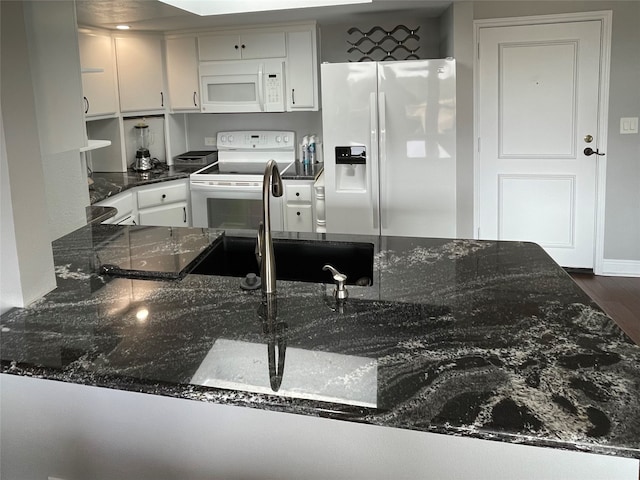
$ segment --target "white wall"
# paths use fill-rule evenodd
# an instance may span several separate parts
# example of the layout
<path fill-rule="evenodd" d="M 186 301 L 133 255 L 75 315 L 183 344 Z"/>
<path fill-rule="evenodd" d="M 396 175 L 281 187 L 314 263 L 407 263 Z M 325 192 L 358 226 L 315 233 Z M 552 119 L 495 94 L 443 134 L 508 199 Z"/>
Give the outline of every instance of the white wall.
<path fill-rule="evenodd" d="M 86 168 L 78 150 L 86 144 L 82 106 L 82 87 L 74 1 L 45 2 L 41 1 L 23 2 L 28 49 L 28 54 L 32 75 L 38 134 L 43 165 L 50 240 L 54 240 L 86 224 L 86 206 L 90 204 L 88 189 Z M 30 136 L 32 140 L 37 137 L 32 132 Z"/>
<path fill-rule="evenodd" d="M 22 291 L 17 253 L 16 239 L 14 234 L 15 228 L 13 218 L 13 208 L 11 196 L 11 188 L 9 182 L 9 174 L 5 144 L 4 127 L 2 121 L 2 112 L 0 111 L 0 235 L 0 315 L 14 306 L 22 305 Z"/>
<path fill-rule="evenodd" d="M 22 2 L 0 2 L 1 20 L 0 37 L 0 91 L 2 124 L 4 137 L 2 159 L 2 250 L 0 255 L 2 272 L 0 290 L 2 311 L 11 306 L 25 306 L 56 287 L 49 231 L 42 162 L 38 139 L 38 131 L 28 55 Z M 5 201 L 8 195 L 11 199 L 11 203 Z"/>
<path fill-rule="evenodd" d="M 473 238 L 474 198 L 473 190 L 474 186 L 473 169 L 474 152 L 473 131 L 473 55 L 475 50 L 473 42 L 473 30 L 468 27 L 473 21 L 473 7 L 471 2 L 456 2 L 441 16 L 441 49 L 444 55 L 453 57 L 456 61 L 456 170 L 456 231 L 458 237 L 467 238 Z"/>

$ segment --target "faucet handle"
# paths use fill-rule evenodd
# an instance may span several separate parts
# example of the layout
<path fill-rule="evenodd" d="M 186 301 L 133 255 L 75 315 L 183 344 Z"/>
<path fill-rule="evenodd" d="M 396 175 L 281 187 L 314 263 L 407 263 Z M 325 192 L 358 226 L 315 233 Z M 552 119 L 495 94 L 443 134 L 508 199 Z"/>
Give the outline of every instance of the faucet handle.
<path fill-rule="evenodd" d="M 347 298 L 348 294 L 345 284 L 347 277 L 346 275 L 341 273 L 335 269 L 331 264 L 327 264 L 323 266 L 323 270 L 327 270 L 331 272 L 333 279 L 336 283 L 336 290 L 334 291 L 334 295 L 337 299 L 342 300 Z"/>

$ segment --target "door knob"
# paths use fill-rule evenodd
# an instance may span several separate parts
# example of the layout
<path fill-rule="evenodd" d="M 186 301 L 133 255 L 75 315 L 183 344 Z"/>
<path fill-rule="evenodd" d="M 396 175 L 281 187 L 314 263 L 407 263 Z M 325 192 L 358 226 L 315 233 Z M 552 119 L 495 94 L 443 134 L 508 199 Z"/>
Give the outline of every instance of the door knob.
<path fill-rule="evenodd" d="M 596 150 L 595 150 L 590 147 L 586 147 L 583 151 L 583 152 L 586 156 L 590 156 L 594 154 L 601 156 L 605 155 L 605 153 L 600 153 L 597 148 Z"/>

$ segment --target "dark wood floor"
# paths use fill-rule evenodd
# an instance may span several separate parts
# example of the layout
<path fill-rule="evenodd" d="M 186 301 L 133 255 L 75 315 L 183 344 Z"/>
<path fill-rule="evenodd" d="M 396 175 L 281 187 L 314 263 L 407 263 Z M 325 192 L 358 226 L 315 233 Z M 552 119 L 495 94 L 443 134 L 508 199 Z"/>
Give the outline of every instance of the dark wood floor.
<path fill-rule="evenodd" d="M 620 327 L 636 344 L 640 345 L 640 277 L 610 277 L 579 273 L 570 273 L 571 277 Z"/>

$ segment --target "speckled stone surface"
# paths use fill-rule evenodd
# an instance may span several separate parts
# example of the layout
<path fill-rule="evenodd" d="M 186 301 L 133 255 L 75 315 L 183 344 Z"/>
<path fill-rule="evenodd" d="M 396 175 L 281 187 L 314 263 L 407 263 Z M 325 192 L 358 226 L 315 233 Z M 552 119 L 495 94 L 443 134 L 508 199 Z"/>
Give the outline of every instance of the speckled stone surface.
<path fill-rule="evenodd" d="M 93 183 L 89 189 L 90 203 L 93 204 L 133 187 L 145 185 L 184 178 L 188 178 L 191 174 L 204 167 L 201 166 L 193 167 L 177 167 L 165 165 L 161 168 L 157 168 L 144 172 L 138 172 L 131 170 L 124 172 L 92 172 Z M 305 167 L 297 161 L 292 167 L 281 177 L 286 180 L 308 180 L 317 178 L 322 171 L 323 163 L 318 163 Z"/>
<path fill-rule="evenodd" d="M 176 167 L 163 165 L 163 167 L 159 167 L 145 172 L 138 172 L 131 170 L 124 172 L 93 172 L 92 176 L 93 182 L 89 189 L 90 204 L 93 204 L 131 188 L 138 186 L 151 184 L 183 178 L 187 178 L 198 169 L 203 167 Z"/>
<path fill-rule="evenodd" d="M 191 274 L 176 282 L 101 277 L 94 272 L 95 243 L 91 225 L 53 243 L 59 287 L 29 308 L 12 310 L 0 317 L 2 372 L 172 397 L 353 421 L 391 427 L 517 443 L 640 458 L 640 350 L 622 332 L 536 244 L 440 239 L 301 235 L 308 239 L 367 242 L 373 244 L 373 285 L 348 287 L 350 297 L 343 303 L 335 302 L 332 284 L 277 281 L 278 295 L 267 302 L 260 292 L 240 289 L 241 278 Z"/>

